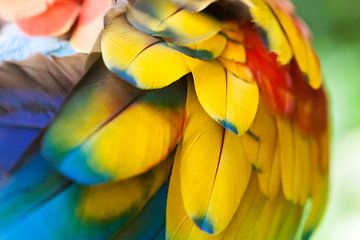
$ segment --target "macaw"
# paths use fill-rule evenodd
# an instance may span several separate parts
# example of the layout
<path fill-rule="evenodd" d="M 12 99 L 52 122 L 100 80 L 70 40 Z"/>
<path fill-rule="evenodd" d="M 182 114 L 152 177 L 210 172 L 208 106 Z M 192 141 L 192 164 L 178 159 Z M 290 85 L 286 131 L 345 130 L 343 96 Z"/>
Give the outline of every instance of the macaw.
<path fill-rule="evenodd" d="M 3 62 L 0 68 L 0 239 L 7 239 L 226 239 L 309 239 L 319 223 L 324 212 L 328 193 L 329 141 L 327 103 L 319 61 L 311 45 L 311 35 L 305 24 L 295 15 L 293 5 L 287 0 L 136 0 L 113 7 L 105 17 L 105 26 L 98 38 L 91 53 L 58 58 L 38 55 L 21 62 Z"/>

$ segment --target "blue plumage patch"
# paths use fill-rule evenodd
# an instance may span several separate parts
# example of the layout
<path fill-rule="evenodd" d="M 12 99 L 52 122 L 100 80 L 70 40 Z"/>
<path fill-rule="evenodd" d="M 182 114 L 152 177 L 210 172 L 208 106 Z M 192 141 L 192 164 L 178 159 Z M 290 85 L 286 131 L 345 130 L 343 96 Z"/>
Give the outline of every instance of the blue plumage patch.
<path fill-rule="evenodd" d="M 122 71 L 114 67 L 110 67 L 111 71 L 112 72 L 119 77 L 127 81 L 128 82 L 132 85 L 136 87 L 138 87 L 138 84 L 136 80 L 130 75 L 125 71 Z"/>
<path fill-rule="evenodd" d="M 201 229 L 209 234 L 213 234 L 214 233 L 214 229 L 213 225 L 209 219 L 207 218 L 202 217 L 198 218 L 195 218 L 193 219 L 196 225 Z"/>
<path fill-rule="evenodd" d="M 236 134 L 238 134 L 238 131 L 235 125 L 230 122 L 226 120 L 220 120 L 219 122 L 223 127 L 232 132 Z"/>

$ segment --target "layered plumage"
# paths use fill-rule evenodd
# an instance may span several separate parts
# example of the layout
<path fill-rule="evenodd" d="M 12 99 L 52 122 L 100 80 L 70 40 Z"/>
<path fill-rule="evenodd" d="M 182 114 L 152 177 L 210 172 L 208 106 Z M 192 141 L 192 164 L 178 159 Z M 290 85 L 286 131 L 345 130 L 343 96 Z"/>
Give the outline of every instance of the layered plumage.
<path fill-rule="evenodd" d="M 291 4 L 285 0 L 202 1 L 132 0 L 127 7 L 110 12 L 95 51 L 88 58 L 83 77 L 59 109 L 54 107 L 55 119 L 38 127 L 34 137 L 25 139 L 24 146 L 0 165 L 5 176 L 0 193 L 0 212 L 4 217 L 0 222 L 0 233 L 9 239 L 13 239 L 28 231 L 41 231 L 35 235 L 43 239 L 63 237 L 105 239 L 112 237 L 119 239 L 234 239 L 292 239 L 296 235 L 308 239 L 319 223 L 326 201 L 328 182 L 328 136 L 326 96 L 322 87 L 321 70 L 305 26 L 294 14 Z M 1 123 L 6 127 L 6 118 L 15 111 L 6 104 L 16 97 L 17 88 L 27 88 L 22 77 L 16 86 L 3 90 L 6 101 L 1 107 L 6 114 L 0 116 Z M 42 106 L 48 103 L 41 98 L 44 94 L 35 88 L 30 94 Z M 47 215 L 57 215 L 46 230 L 39 230 Z M 39 119 L 16 114 L 16 121 L 29 120 L 36 125 Z M 61 83 L 67 79 L 48 68 L 48 74 Z M 0 131 L 9 139 L 16 134 L 6 130 Z M 4 79 L 0 76 L 0 84 L 9 85 Z M 34 174 L 35 165 L 39 167 L 39 174 Z M 70 69 L 74 67 L 70 60 L 66 60 Z M 14 125 L 17 132 L 22 125 Z M 5 167 L 10 161 L 15 166 Z M 11 67 L 8 63 L 3 71 Z M 20 203 L 24 206 L 13 208 Z"/>

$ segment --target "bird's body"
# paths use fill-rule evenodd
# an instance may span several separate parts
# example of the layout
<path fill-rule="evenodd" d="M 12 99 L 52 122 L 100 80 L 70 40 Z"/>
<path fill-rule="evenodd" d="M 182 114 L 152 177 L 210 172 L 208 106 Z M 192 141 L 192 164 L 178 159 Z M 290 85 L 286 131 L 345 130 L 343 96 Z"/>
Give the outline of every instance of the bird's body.
<path fill-rule="evenodd" d="M 4 63 L 0 69 L 0 136 L 3 140 L 0 145 L 0 173 L 2 177 L 0 191 L 0 239 L 21 239 L 30 234 L 38 239 L 255 239 L 292 239 L 296 236 L 308 239 L 318 224 L 326 204 L 328 181 L 328 128 L 327 103 L 318 60 L 311 45 L 310 35 L 306 27 L 294 13 L 291 3 L 286 0 L 242 0 L 234 1 L 136 0 L 107 16 L 105 27 L 98 39 L 97 45 L 89 56 L 78 56 L 61 59 L 38 58 L 20 63 Z M 8 150 L 14 139 L 19 139 L 17 147 Z M 30 112 L 23 106 L 30 101 Z M 44 80 L 35 80 L 39 74 Z M 15 80 L 7 81 L 14 74 Z"/>

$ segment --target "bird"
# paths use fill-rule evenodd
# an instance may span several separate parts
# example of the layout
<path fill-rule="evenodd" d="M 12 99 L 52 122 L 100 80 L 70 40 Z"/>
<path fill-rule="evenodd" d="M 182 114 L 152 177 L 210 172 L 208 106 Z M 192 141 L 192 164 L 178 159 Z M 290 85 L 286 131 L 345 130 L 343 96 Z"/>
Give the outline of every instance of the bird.
<path fill-rule="evenodd" d="M 115 4 L 104 17 L 104 26 L 90 53 L 59 57 L 47 57 L 39 54 L 22 61 L 1 62 L 0 70 L 0 239 L 6 239 L 180 239 L 310 239 L 325 212 L 329 185 L 329 123 L 327 99 L 319 60 L 312 46 L 312 36 L 306 25 L 296 14 L 292 3 L 287 0 L 133 0 Z"/>

